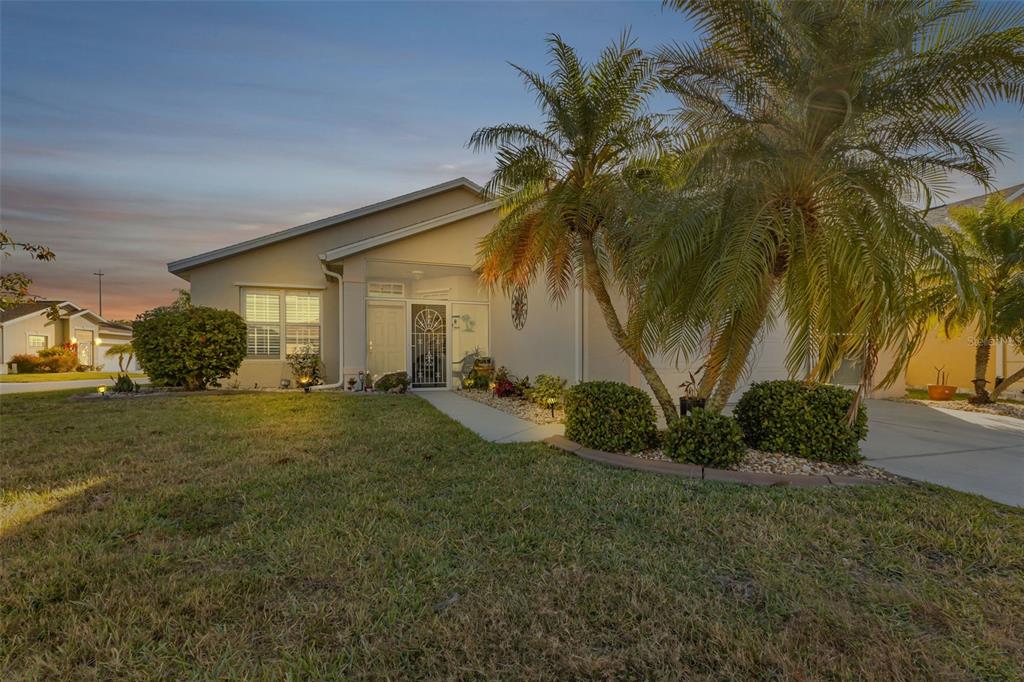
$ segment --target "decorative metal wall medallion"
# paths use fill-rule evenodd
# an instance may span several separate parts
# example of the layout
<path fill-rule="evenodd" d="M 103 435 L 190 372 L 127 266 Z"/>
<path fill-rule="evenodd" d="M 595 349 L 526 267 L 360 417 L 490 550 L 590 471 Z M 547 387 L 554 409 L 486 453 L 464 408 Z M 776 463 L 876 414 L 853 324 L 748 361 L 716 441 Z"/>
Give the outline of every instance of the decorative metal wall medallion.
<path fill-rule="evenodd" d="M 528 305 L 527 292 L 524 287 L 518 285 L 513 289 L 511 301 L 511 312 L 513 324 L 516 330 L 521 330 L 526 322 L 528 311 Z"/>

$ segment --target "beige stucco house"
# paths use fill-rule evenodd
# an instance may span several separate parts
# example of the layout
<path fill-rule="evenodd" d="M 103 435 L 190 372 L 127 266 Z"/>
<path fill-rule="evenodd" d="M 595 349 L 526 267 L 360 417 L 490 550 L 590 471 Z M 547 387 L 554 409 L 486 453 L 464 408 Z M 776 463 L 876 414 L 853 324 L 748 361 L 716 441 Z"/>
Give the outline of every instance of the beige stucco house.
<path fill-rule="evenodd" d="M 0 373 L 7 373 L 12 370 L 9 364 L 14 355 L 27 354 L 37 354 L 40 350 L 67 343 L 76 344 L 80 365 L 96 366 L 103 371 L 117 371 L 118 365 L 117 358 L 106 358 L 105 351 L 112 346 L 127 343 L 132 340 L 132 327 L 106 320 L 93 312 L 68 301 L 50 300 L 40 300 L 12 306 L 0 312 L 0 355 L 3 359 L 0 369 Z M 50 311 L 55 305 L 59 316 L 53 320 Z M 138 369 L 133 363 L 132 370 Z"/>
<path fill-rule="evenodd" d="M 453 388 L 455 374 L 464 355 L 478 350 L 518 376 L 552 374 L 574 381 L 598 379 L 616 380 L 647 388 L 637 370 L 615 345 L 591 296 L 579 289 L 562 303 L 551 302 L 542 281 L 521 292 L 506 293 L 481 287 L 476 273 L 478 241 L 497 223 L 496 208 L 479 186 L 462 177 L 442 184 L 241 243 L 169 263 L 168 271 L 190 282 L 193 303 L 237 311 L 247 320 L 249 355 L 238 372 L 239 385 L 275 386 L 292 376 L 284 358 L 295 349 L 309 344 L 320 350 L 329 383 L 343 383 L 362 372 L 408 371 L 414 388 Z M 764 338 L 747 381 L 784 377 L 785 331 L 779 329 Z M 657 361 L 669 387 L 676 391 L 687 370 L 667 358 Z"/>

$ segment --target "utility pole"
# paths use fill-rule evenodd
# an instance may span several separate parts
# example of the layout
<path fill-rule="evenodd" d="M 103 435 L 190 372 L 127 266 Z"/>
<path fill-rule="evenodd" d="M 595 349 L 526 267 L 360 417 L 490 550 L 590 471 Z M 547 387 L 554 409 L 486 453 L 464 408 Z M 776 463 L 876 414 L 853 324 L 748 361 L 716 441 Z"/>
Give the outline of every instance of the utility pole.
<path fill-rule="evenodd" d="M 94 272 L 93 275 L 97 276 L 98 280 L 98 290 L 99 308 L 98 313 L 101 318 L 103 315 L 102 290 L 102 278 L 104 274 L 101 269 L 97 272 Z"/>

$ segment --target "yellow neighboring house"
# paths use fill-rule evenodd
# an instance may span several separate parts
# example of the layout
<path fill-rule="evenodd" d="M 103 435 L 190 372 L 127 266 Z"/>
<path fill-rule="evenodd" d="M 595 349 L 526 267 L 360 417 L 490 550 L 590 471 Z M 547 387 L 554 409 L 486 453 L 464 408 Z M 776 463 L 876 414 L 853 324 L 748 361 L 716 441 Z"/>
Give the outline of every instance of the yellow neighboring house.
<path fill-rule="evenodd" d="M 957 386 L 961 391 L 973 393 L 973 386 L 975 359 L 975 329 L 960 330 L 951 337 L 946 336 L 940 323 L 930 332 L 922 348 L 909 363 L 906 375 L 907 387 L 920 388 L 936 382 L 937 367 L 947 373 L 946 384 Z M 996 377 L 1005 377 L 1024 367 L 1024 354 L 1012 344 L 998 342 L 993 347 L 987 375 L 989 391 L 993 387 Z M 929 222 L 952 224 L 948 208 L 962 206 L 982 208 L 990 193 L 935 208 L 929 215 Z M 1000 191 L 1009 202 L 1024 203 L 1024 182 Z M 1024 382 L 1010 387 L 1003 395 L 1009 398 L 1019 398 L 1024 392 Z"/>

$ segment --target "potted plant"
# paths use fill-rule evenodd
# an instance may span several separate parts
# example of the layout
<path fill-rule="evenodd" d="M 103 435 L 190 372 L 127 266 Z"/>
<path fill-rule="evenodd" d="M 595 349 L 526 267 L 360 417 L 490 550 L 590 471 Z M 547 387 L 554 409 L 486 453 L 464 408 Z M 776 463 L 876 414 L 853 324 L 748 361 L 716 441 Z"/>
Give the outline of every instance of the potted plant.
<path fill-rule="evenodd" d="M 494 372 L 494 367 L 492 358 L 488 357 L 479 357 L 474 362 L 472 371 L 481 376 L 488 377 Z"/>
<path fill-rule="evenodd" d="M 937 373 L 936 378 L 936 383 L 927 386 L 927 391 L 929 399 L 937 401 L 944 401 L 953 399 L 956 393 L 957 387 L 945 384 L 949 375 L 944 371 L 944 366 L 935 368 Z"/>
<path fill-rule="evenodd" d="M 680 385 L 684 393 L 680 396 L 679 403 L 680 416 L 686 416 L 690 410 L 697 409 L 703 409 L 706 404 L 706 398 L 698 397 L 698 376 L 704 367 L 697 369 L 696 373 L 688 371 L 689 379 Z"/>

